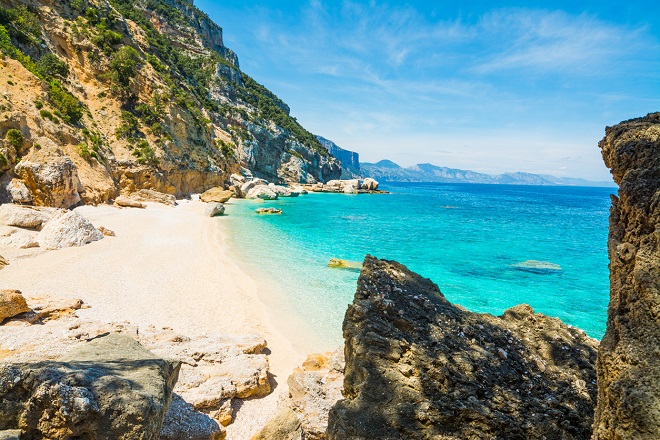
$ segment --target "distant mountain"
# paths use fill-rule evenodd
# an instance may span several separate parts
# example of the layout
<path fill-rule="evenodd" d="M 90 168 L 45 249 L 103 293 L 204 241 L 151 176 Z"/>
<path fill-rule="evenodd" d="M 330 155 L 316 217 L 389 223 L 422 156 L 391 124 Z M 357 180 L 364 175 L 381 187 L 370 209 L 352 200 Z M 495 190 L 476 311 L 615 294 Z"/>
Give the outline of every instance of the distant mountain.
<path fill-rule="evenodd" d="M 508 173 L 497 175 L 492 175 L 471 171 L 438 166 L 426 163 L 404 168 L 389 160 L 382 160 L 376 163 L 360 163 L 360 169 L 363 177 L 370 177 L 382 182 L 428 182 L 461 183 L 503 184 L 526 185 L 549 185 L 582 186 L 615 187 L 614 182 L 596 182 L 578 178 L 565 178 L 548 175 L 543 175 L 520 172 Z"/>
<path fill-rule="evenodd" d="M 361 175 L 360 169 L 359 154 L 355 152 L 343 149 L 330 140 L 318 135 L 315 135 L 321 145 L 325 147 L 330 153 L 333 156 L 340 161 L 342 168 L 341 179 L 351 179 L 360 177 Z"/>

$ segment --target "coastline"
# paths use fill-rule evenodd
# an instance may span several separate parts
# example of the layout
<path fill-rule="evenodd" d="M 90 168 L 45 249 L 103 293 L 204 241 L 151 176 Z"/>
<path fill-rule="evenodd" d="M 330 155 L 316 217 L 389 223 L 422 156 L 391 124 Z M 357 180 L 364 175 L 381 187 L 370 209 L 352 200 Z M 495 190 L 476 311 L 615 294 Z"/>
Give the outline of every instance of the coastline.
<path fill-rule="evenodd" d="M 128 322 L 140 326 L 168 327 L 184 334 L 224 333 L 241 335 L 256 333 L 267 339 L 273 392 L 265 398 L 241 401 L 235 409 L 235 421 L 227 427 L 228 438 L 247 438 L 270 418 L 280 398 L 286 395 L 286 379 L 296 366 L 303 361 L 311 348 L 311 343 L 300 342 L 308 332 L 302 320 L 290 315 L 294 309 L 278 305 L 280 295 L 269 280 L 254 277 L 237 263 L 238 259 L 231 252 L 226 239 L 231 232 L 221 219 L 204 216 L 205 203 L 194 200 L 180 200 L 175 208 L 150 202 L 146 209 L 121 209 L 111 206 L 84 206 L 76 209 L 96 226 L 103 226 L 114 231 L 117 235 L 83 246 L 44 252 L 37 248 L 12 252 L 12 263 L 3 270 L 0 279 L 0 288 L 21 290 L 26 297 L 77 297 L 90 307 L 77 312 L 81 318 L 105 322 Z"/>

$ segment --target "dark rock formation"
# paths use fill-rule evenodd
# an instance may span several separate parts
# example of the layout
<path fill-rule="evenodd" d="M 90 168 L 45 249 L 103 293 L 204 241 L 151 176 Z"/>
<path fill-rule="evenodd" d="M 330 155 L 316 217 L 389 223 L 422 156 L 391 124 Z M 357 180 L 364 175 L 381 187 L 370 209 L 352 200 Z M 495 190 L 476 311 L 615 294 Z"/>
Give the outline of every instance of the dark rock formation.
<path fill-rule="evenodd" d="M 361 177 L 360 165 L 358 153 L 341 148 L 332 141 L 317 135 L 316 137 L 319 141 L 330 153 L 333 156 L 340 161 L 342 169 L 341 179 L 352 179 Z"/>
<path fill-rule="evenodd" d="M 47 438 L 125 439 L 156 439 L 171 400 L 172 389 L 177 380 L 180 363 L 159 359 L 131 338 L 116 333 L 112 333 L 75 348 L 64 358 L 59 361 L 46 361 L 34 363 L 0 363 L 0 430 L 21 429 L 23 440 Z"/>
<path fill-rule="evenodd" d="M 599 143 L 605 163 L 610 169 L 615 181 L 620 187 L 618 197 L 612 196 L 608 249 L 610 261 L 610 278 L 611 292 L 606 333 L 601 343 L 597 365 L 598 381 L 598 403 L 595 416 L 594 439 L 660 439 L 660 245 L 659 241 L 660 201 L 660 113 L 653 113 L 643 118 L 633 119 L 606 129 L 606 137 Z"/>
<path fill-rule="evenodd" d="M 520 305 L 508 310 L 500 317 L 469 312 L 448 302 L 434 283 L 410 271 L 400 264 L 366 256 L 353 304 L 349 306 L 343 325 L 346 363 L 343 399 L 329 413 L 328 439 L 483 439 L 584 439 L 590 436 L 596 393 L 595 376 L 596 342 L 577 329 L 565 325 L 559 320 L 535 313 L 530 306 Z"/>

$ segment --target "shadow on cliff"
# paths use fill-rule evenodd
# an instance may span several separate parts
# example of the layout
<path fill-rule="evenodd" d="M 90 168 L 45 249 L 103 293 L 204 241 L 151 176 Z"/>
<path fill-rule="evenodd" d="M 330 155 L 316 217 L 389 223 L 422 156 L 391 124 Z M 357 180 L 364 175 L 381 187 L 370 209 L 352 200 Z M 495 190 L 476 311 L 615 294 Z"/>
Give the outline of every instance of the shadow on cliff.
<path fill-rule="evenodd" d="M 590 437 L 595 399 L 595 347 L 576 340 L 569 329 L 551 318 L 535 315 L 528 305 L 510 309 L 501 317 L 472 313 L 447 301 L 434 283 L 411 272 L 398 263 L 380 260 L 367 256 L 354 301 L 347 311 L 344 323 L 346 364 L 344 398 L 331 409 L 328 432 L 330 439 L 401 439 L 446 438 L 559 439 L 585 439 Z"/>

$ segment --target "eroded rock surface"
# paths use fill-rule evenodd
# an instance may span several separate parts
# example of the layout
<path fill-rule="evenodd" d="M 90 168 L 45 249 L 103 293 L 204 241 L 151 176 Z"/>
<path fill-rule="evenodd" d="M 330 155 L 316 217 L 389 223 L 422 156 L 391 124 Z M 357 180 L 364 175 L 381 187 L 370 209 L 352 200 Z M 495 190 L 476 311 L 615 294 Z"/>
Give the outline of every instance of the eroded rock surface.
<path fill-rule="evenodd" d="M 104 235 L 98 230 L 84 217 L 75 211 L 57 211 L 44 226 L 37 236 L 37 240 L 40 246 L 49 249 L 56 249 L 73 246 L 81 246 L 91 242 L 103 239 Z"/>
<path fill-rule="evenodd" d="M 0 324 L 4 320 L 15 316 L 22 313 L 29 312 L 30 310 L 25 299 L 19 290 L 0 290 Z"/>
<path fill-rule="evenodd" d="M 528 439 L 584 439 L 590 437 L 596 396 L 595 369 L 597 342 L 579 330 L 565 325 L 556 319 L 537 314 L 527 305 L 517 306 L 506 311 L 501 317 L 472 313 L 447 301 L 435 284 L 397 263 L 366 256 L 354 301 L 347 311 L 343 326 L 346 360 L 343 400 L 338 401 L 329 414 L 328 439 L 454 439 L 483 438 Z"/>
<path fill-rule="evenodd" d="M 599 143 L 605 163 L 610 169 L 615 181 L 620 187 L 618 197 L 612 196 L 608 249 L 610 261 L 610 300 L 606 333 L 601 343 L 597 365 L 598 375 L 598 404 L 595 417 L 594 439 L 643 439 L 660 438 L 660 280 L 660 245 L 659 241 L 660 201 L 660 112 L 634 119 L 607 128 L 605 138 Z"/>

